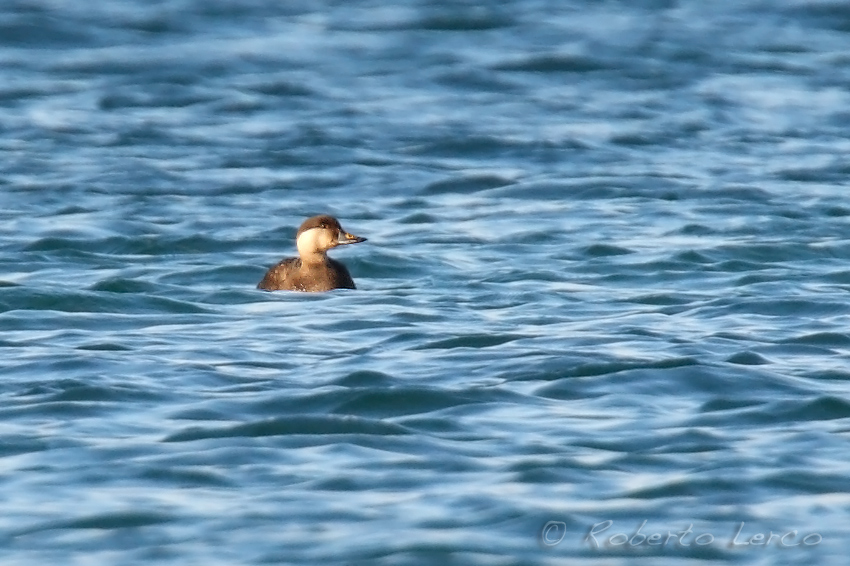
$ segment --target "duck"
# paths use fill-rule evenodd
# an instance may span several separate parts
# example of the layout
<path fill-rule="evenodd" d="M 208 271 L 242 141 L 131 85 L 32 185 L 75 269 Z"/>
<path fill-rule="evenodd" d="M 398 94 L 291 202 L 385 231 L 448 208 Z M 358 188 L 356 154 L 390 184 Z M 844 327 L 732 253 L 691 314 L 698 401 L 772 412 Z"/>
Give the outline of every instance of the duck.
<path fill-rule="evenodd" d="M 317 215 L 309 218 L 302 223 L 296 234 L 296 244 L 299 256 L 286 258 L 271 267 L 257 285 L 258 289 L 269 291 L 285 290 L 307 292 L 323 292 L 335 289 L 355 289 L 356 287 L 347 269 L 343 264 L 328 257 L 327 251 L 338 246 L 354 244 L 367 241 L 366 238 L 356 236 L 343 230 L 338 220 L 331 215 Z"/>

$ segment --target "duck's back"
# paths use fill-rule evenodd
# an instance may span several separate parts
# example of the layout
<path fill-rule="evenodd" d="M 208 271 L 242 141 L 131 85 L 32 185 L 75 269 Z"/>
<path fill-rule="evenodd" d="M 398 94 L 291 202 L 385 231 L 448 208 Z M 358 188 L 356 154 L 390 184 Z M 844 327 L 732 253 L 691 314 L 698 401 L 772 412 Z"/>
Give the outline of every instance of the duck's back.
<path fill-rule="evenodd" d="M 278 290 L 294 290 L 297 288 L 292 286 L 300 267 L 301 259 L 293 257 L 284 259 L 269 269 L 257 286 L 258 289 L 271 291 Z"/>
<path fill-rule="evenodd" d="M 286 258 L 270 268 L 258 285 L 259 289 L 271 291 L 278 290 L 291 290 L 313 292 L 327 291 L 338 288 L 356 289 L 355 285 L 346 267 L 342 264 L 330 258 L 326 258 L 325 262 L 318 264 L 304 264 L 300 258 Z"/>

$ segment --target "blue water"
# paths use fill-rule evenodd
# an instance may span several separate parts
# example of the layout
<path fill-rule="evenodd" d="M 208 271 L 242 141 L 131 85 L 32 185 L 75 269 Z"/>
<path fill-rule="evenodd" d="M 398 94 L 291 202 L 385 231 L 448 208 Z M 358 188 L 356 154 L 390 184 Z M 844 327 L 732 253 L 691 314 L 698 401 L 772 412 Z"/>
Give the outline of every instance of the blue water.
<path fill-rule="evenodd" d="M 73 2 L 9 0 L 0 9 L 0 558 L 4 565 L 524 565 L 843 564 L 850 533 L 850 165 L 850 4 L 831 0 L 399 2 L 215 0 Z M 322 294 L 266 293 L 254 288 L 268 267 L 294 251 L 293 233 L 305 217 L 333 213 L 346 229 L 370 241 L 332 252 L 351 272 L 359 289 Z"/>

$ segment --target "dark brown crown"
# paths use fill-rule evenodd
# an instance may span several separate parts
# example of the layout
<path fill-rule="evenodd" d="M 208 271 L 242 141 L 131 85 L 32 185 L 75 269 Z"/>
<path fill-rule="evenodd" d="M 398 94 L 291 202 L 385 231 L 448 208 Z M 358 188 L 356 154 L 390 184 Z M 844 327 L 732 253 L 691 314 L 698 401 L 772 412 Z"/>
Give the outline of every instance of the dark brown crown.
<path fill-rule="evenodd" d="M 305 220 L 299 228 L 296 235 L 296 239 L 305 231 L 315 228 L 323 228 L 333 230 L 335 230 L 337 234 L 342 231 L 341 225 L 334 217 L 327 215 L 317 215 L 319 216 L 314 216 Z"/>

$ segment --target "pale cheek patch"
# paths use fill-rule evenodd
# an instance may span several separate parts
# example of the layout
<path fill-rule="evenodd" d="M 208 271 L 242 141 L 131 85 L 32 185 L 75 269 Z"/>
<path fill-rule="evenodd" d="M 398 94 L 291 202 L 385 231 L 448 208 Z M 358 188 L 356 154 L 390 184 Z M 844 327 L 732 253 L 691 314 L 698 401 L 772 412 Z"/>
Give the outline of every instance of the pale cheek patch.
<path fill-rule="evenodd" d="M 332 234 L 329 230 L 318 228 L 311 228 L 300 235 L 297 240 L 297 247 L 300 255 L 305 255 L 314 254 L 318 252 L 323 252 L 335 246 L 337 243 L 334 239 Z"/>
<path fill-rule="evenodd" d="M 321 248 L 320 243 L 320 238 L 322 234 L 321 230 L 314 228 L 305 231 L 297 238 L 297 247 L 300 255 L 307 255 L 315 253 Z"/>

